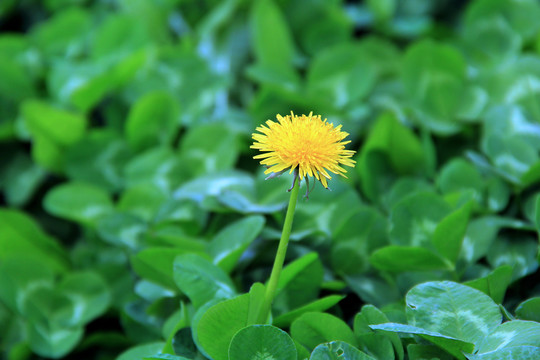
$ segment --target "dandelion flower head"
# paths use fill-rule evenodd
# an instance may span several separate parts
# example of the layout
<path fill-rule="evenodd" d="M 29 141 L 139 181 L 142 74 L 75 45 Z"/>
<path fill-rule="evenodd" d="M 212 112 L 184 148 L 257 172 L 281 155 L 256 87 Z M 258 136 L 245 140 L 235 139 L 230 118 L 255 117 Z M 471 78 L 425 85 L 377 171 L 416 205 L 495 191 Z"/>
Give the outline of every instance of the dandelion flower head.
<path fill-rule="evenodd" d="M 322 120 L 320 115 L 297 116 L 292 113 L 284 117 L 278 114 L 276 122 L 270 120 L 255 129 L 260 133 L 251 134 L 254 142 L 251 148 L 259 150 L 264 153 L 254 156 L 254 159 L 262 159 L 261 164 L 267 167 L 265 174 L 274 173 L 280 174 L 289 169 L 291 174 L 295 169 L 300 180 L 311 175 L 321 182 L 324 187 L 328 188 L 327 180 L 331 179 L 330 173 L 338 174 L 345 177 L 346 170 L 341 165 L 354 167 L 355 161 L 351 159 L 355 151 L 345 149 L 345 145 L 351 141 L 343 141 L 349 134 L 341 130 L 341 125 L 336 127 L 332 124 Z"/>

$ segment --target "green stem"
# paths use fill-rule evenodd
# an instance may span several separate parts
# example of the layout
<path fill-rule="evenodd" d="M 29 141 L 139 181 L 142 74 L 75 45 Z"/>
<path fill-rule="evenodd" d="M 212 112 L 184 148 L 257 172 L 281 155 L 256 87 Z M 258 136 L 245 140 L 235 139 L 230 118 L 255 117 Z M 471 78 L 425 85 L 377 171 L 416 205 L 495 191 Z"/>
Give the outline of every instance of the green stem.
<path fill-rule="evenodd" d="M 266 287 L 264 300 L 259 314 L 258 323 L 265 323 L 268 318 L 277 287 L 281 271 L 283 267 L 291 231 L 297 201 L 299 192 L 300 179 L 296 179 L 295 183 L 291 191 L 289 203 L 287 210 L 282 232 L 269 281 Z"/>

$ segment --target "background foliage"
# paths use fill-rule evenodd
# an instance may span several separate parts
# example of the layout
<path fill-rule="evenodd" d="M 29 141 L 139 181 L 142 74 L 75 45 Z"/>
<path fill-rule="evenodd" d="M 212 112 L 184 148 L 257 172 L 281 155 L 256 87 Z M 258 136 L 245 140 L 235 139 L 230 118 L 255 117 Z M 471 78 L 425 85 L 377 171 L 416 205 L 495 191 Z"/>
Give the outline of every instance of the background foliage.
<path fill-rule="evenodd" d="M 538 282 L 538 254 L 540 155 L 540 3 L 534 0 L 400 1 L 212 0 L 1 0 L 0 9 L 0 287 L 0 350 L 7 359 L 55 358 L 136 359 L 364 359 L 540 359 L 540 302 Z M 266 181 L 249 148 L 256 125 L 292 110 L 299 114 L 313 111 L 349 131 L 358 166 L 345 179 L 332 179 L 330 192 L 319 186 L 298 206 L 287 261 L 278 289 L 271 325 L 254 325 L 258 306 L 270 268 L 282 225 L 290 176 Z"/>

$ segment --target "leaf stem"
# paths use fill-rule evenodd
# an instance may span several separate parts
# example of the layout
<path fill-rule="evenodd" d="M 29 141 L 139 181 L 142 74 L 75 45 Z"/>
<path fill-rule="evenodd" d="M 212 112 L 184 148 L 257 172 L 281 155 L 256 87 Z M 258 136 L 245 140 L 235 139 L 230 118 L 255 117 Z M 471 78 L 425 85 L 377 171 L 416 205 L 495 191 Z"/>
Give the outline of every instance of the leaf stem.
<path fill-rule="evenodd" d="M 287 210 L 282 232 L 272 270 L 266 289 L 263 303 L 259 314 L 258 323 L 264 324 L 268 318 L 279 280 L 280 274 L 283 267 L 293 222 L 294 214 L 298 197 L 300 184 L 300 180 L 297 178 L 291 190 L 290 198 Z"/>

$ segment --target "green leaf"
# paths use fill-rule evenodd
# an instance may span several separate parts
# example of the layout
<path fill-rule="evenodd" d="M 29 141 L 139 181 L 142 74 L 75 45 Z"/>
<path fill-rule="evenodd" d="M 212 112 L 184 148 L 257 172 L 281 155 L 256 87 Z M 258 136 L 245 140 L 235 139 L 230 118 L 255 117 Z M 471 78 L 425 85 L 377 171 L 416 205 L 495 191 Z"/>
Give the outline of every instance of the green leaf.
<path fill-rule="evenodd" d="M 295 345 L 298 356 L 298 359 L 304 359 L 302 360 L 308 359 L 310 355 L 310 351 L 307 349 L 297 341 L 293 339 L 293 341 Z"/>
<path fill-rule="evenodd" d="M 325 192 L 320 194 L 309 202 L 298 204 L 295 216 L 295 232 L 303 232 L 308 233 L 319 230 L 322 234 L 333 237 L 342 227 L 347 225 L 351 218 L 364 208 L 361 204 L 361 200 L 357 193 L 342 183 L 337 182 L 332 186 L 333 192 Z"/>
<path fill-rule="evenodd" d="M 441 190 L 443 194 L 447 194 L 467 189 L 471 189 L 475 191 L 475 198 L 480 199 L 484 188 L 485 187 L 483 179 L 479 171 L 475 166 L 461 158 L 455 158 L 446 164 L 440 171 L 437 181 L 437 185 Z"/>
<path fill-rule="evenodd" d="M 468 203 L 443 218 L 436 228 L 433 234 L 433 243 L 440 254 L 455 264 L 458 258 L 466 232 L 469 218 L 472 208 L 472 203 L 468 201 Z"/>
<path fill-rule="evenodd" d="M 276 327 L 269 325 L 252 325 L 239 330 L 233 337 L 230 344 L 228 353 L 229 359 L 242 360 L 249 360 L 253 359 L 268 360 L 278 359 L 289 360 L 297 360 L 297 352 L 293 341 L 287 333 Z"/>
<path fill-rule="evenodd" d="M 520 303 L 516 309 L 516 316 L 520 319 L 524 320 L 528 320 L 540 322 L 540 297 L 535 297 L 524 301 Z"/>
<path fill-rule="evenodd" d="M 141 298 L 149 302 L 153 302 L 160 303 L 161 301 L 165 301 L 164 298 L 175 296 L 175 292 L 169 289 L 154 282 L 143 279 L 136 281 L 134 288 L 134 292 Z"/>
<path fill-rule="evenodd" d="M 540 193 L 535 193 L 530 196 L 526 197 L 521 205 L 522 212 L 526 219 L 536 225 L 536 209 L 538 201 L 538 198 L 540 198 Z"/>
<path fill-rule="evenodd" d="M 158 212 L 165 202 L 169 199 L 166 192 L 165 192 L 157 186 L 153 184 L 141 184 L 129 188 L 124 191 L 118 202 L 118 210 L 132 214 L 148 222 L 154 220 Z"/>
<path fill-rule="evenodd" d="M 488 353 L 503 348 L 509 348 L 521 346 L 534 346 L 540 349 L 540 323 L 531 321 L 515 320 L 506 322 L 500 325 L 479 343 L 478 348 L 478 354 Z"/>
<path fill-rule="evenodd" d="M 293 62 L 295 54 L 295 49 L 291 34 L 288 25 L 279 8 L 272 0 L 263 0 L 253 4 L 251 15 L 251 33 L 253 40 L 254 50 L 255 56 L 258 62 L 265 64 L 273 65 L 277 67 L 290 67 Z"/>
<path fill-rule="evenodd" d="M 501 226 L 499 220 L 495 217 L 490 216 L 480 217 L 481 218 L 472 219 L 469 223 L 464 240 L 462 244 L 461 253 L 461 258 L 462 258 L 469 263 L 473 263 L 487 254 L 494 241 Z"/>
<path fill-rule="evenodd" d="M 354 22 L 346 8 L 337 3 L 322 2 L 320 3 L 313 3 L 302 11 L 293 11 L 295 7 L 291 8 L 287 7 L 287 14 L 292 27 L 298 35 L 303 49 L 311 56 L 333 45 L 350 41 L 354 26 Z M 311 21 L 316 18 L 319 21 Z"/>
<path fill-rule="evenodd" d="M 109 72 L 103 69 L 99 66 L 94 66 L 100 70 L 88 71 L 84 68 L 80 71 L 86 79 L 82 80 L 78 86 L 69 89 L 69 81 L 72 80 L 72 73 L 68 74 L 67 84 L 62 84 L 64 86 L 57 96 L 68 98 L 70 103 L 74 105 L 79 111 L 87 112 L 100 103 L 100 102 L 117 84 Z M 94 68 L 92 64 L 90 69 Z M 67 88 L 72 91 L 66 91 Z"/>
<path fill-rule="evenodd" d="M 472 287 L 481 291 L 490 296 L 497 304 L 501 304 L 504 298 L 505 293 L 508 286 L 510 285 L 512 276 L 512 266 L 504 265 L 494 270 L 487 276 L 474 280 L 469 281 L 464 283 L 466 285 Z"/>
<path fill-rule="evenodd" d="M 91 55 L 97 59 L 109 56 L 112 57 L 117 57 L 122 54 L 134 51 L 136 49 L 144 46 L 149 40 L 148 32 L 144 27 L 136 26 L 138 23 L 135 17 L 122 13 L 109 14 L 95 31 L 95 35 L 92 39 L 92 48 Z"/>
<path fill-rule="evenodd" d="M 56 56 L 61 57 L 72 57 L 83 54 L 84 48 L 84 41 L 86 36 L 91 30 L 91 19 L 90 12 L 87 12 L 77 7 L 70 7 L 65 10 L 58 12 L 53 17 L 33 28 L 31 35 L 34 39 L 37 45 L 48 57 L 52 57 Z"/>
<path fill-rule="evenodd" d="M 285 91 L 298 91 L 300 83 L 300 78 L 294 68 L 290 67 L 280 67 L 270 63 L 257 63 L 246 68 L 246 75 L 255 82 L 265 85 L 271 85 L 284 90 Z"/>
<path fill-rule="evenodd" d="M 511 239 L 503 236 L 498 236 L 488 251 L 487 257 L 488 263 L 494 268 L 506 265 L 513 267 L 512 280 L 514 280 L 535 272 L 538 268 L 538 263 L 536 258 L 538 249 L 538 241 L 530 237 L 525 236 L 521 238 L 514 236 Z"/>
<path fill-rule="evenodd" d="M 235 191 L 224 191 L 219 198 L 220 203 L 232 209 L 241 213 L 274 213 L 286 208 L 288 199 L 288 193 L 282 189 L 290 187 L 290 182 L 286 175 L 266 182 L 266 176 L 263 171 L 258 171 L 256 179 L 250 186 L 246 184 L 246 187 L 235 189 Z"/>
<path fill-rule="evenodd" d="M 369 60 L 369 62 L 376 66 L 378 74 L 382 76 L 394 76 L 398 73 L 401 61 L 401 56 L 400 49 L 391 41 L 387 38 L 367 34 L 361 38 L 359 42 L 360 52 L 362 52 L 364 57 Z"/>
<path fill-rule="evenodd" d="M 42 266 L 46 272 L 51 271 L 55 273 L 61 273 L 69 270 L 69 266 L 67 254 L 58 241 L 45 233 L 34 220 L 24 213 L 16 210 L 6 209 L 0 209 L 0 249 L 0 262 L 4 262 L 11 258 L 24 258 Z"/>
<path fill-rule="evenodd" d="M 373 330 L 372 332 L 359 335 L 355 334 L 358 340 L 361 345 L 359 348 L 363 351 L 377 359 L 395 359 L 394 349 L 387 335 L 383 333 L 375 333 Z M 396 334 L 387 334 L 391 335 L 398 336 Z"/>
<path fill-rule="evenodd" d="M 180 155 L 184 164 L 194 175 L 200 175 L 222 171 L 231 169 L 234 165 L 238 156 L 238 148 L 235 134 L 226 126 L 222 124 L 210 124 L 195 127 L 190 129 L 188 133 L 184 136 L 180 146 Z"/>
<path fill-rule="evenodd" d="M 540 28 L 540 26 L 535 20 L 540 14 L 540 6 L 536 1 L 532 0 L 519 1 L 509 0 L 497 0 L 493 1 L 487 0 L 480 0 L 472 3 L 467 7 L 464 19 L 467 24 L 473 23 L 487 19 L 492 20 L 495 18 L 501 18 L 511 26 L 512 30 L 518 33 L 527 40 L 535 36 Z"/>
<path fill-rule="evenodd" d="M 366 350 L 377 358 L 387 358 L 394 357 L 394 350 L 397 355 L 398 359 L 402 360 L 404 356 L 403 346 L 399 337 L 397 334 L 386 334 L 376 333 L 368 326 L 385 323 L 389 321 L 385 314 L 373 305 L 364 305 L 359 313 L 358 312 L 354 319 L 354 333 Z"/>
<path fill-rule="evenodd" d="M 42 265 L 45 264 L 31 257 L 18 255 L 3 259 L 0 263 L 0 271 L 3 275 L 0 279 L 0 299 L 7 309 L 16 314 L 20 314 L 21 310 L 21 302 L 25 297 L 27 292 L 31 289 L 38 286 L 44 286 L 53 285 L 55 274 L 50 267 Z"/>
<path fill-rule="evenodd" d="M 151 247 L 142 250 L 130 258 L 131 264 L 136 274 L 143 278 L 160 285 L 164 286 L 169 289 L 176 290 L 177 288 L 173 275 L 173 266 L 175 259 L 178 255 L 185 254 L 186 250 L 179 248 Z"/>
<path fill-rule="evenodd" d="M 368 270 L 369 264 L 366 248 L 366 237 L 362 236 L 359 236 L 355 238 L 347 240 L 342 240 L 335 244 L 331 249 L 331 254 L 332 268 L 336 274 L 349 274 L 362 273 Z"/>
<path fill-rule="evenodd" d="M 65 170 L 66 174 L 71 180 L 89 183 L 103 188 L 111 192 L 117 190 L 124 185 L 124 178 L 122 169 L 129 156 L 128 148 L 124 141 L 116 132 L 109 129 L 91 129 L 85 137 L 70 147 L 65 157 Z"/>
<path fill-rule="evenodd" d="M 517 347 L 504 348 L 488 353 L 470 356 L 468 360 L 503 360 L 510 359 L 531 360 L 535 360 L 539 358 L 540 354 L 540 348 L 536 346 L 515 346 Z"/>
<path fill-rule="evenodd" d="M 131 109 L 126 122 L 125 127 L 126 136 L 128 141 L 133 148 L 138 150 L 157 145 L 170 145 L 174 137 L 179 124 L 179 108 L 177 102 L 170 93 L 162 91 L 155 91 L 147 94 L 136 102 Z"/>
<path fill-rule="evenodd" d="M 375 330 L 380 330 L 390 332 L 413 334 L 417 335 L 431 342 L 456 357 L 457 359 L 464 360 L 463 352 L 468 353 L 472 353 L 474 349 L 474 344 L 467 341 L 439 333 L 435 331 L 430 331 L 426 329 L 414 326 L 395 323 L 385 323 L 387 324 L 374 325 L 370 325 L 371 328 Z"/>
<path fill-rule="evenodd" d="M 520 178 L 526 174 L 530 167 L 532 167 L 538 160 L 537 150 L 518 136 L 509 136 L 506 134 L 487 134 L 484 143 L 485 153 L 491 160 L 495 166 L 508 180 L 515 184 L 520 184 Z"/>
<path fill-rule="evenodd" d="M 112 215 L 99 219 L 97 226 L 98 233 L 102 239 L 113 245 L 120 246 L 133 250 L 138 250 L 142 245 L 140 239 L 141 235 L 148 229 L 145 223 L 137 217 L 122 213 L 113 213 Z"/>
<path fill-rule="evenodd" d="M 43 137 L 59 146 L 66 146 L 71 145 L 83 137 L 86 126 L 86 119 L 81 115 L 56 108 L 43 101 L 35 100 L 27 100 L 22 105 L 22 111 L 25 121 L 26 126 L 32 135 L 38 137 Z"/>
<path fill-rule="evenodd" d="M 222 268 L 225 272 L 230 273 L 238 261 L 242 254 L 258 235 L 262 230 L 265 222 L 265 218 L 261 216 L 250 216 L 237 221 L 229 225 L 220 231 L 210 242 L 208 248 L 209 253 L 212 257 L 215 264 Z"/>
<path fill-rule="evenodd" d="M 30 75 L 20 64 L 6 56 L 0 56 L 0 76 L 3 80 L 0 84 L 0 93 L 3 97 L 12 101 L 17 102 L 33 97 L 35 93 L 33 81 Z"/>
<path fill-rule="evenodd" d="M 82 337 L 83 333 L 83 328 L 77 325 L 77 306 L 74 299 L 62 291 L 58 291 L 49 284 L 41 284 L 27 289 L 19 300 L 20 306 L 20 310 L 27 322 L 26 326 L 28 334 L 28 339 L 32 350 L 38 354 L 48 357 L 60 357 L 72 350 Z"/>
<path fill-rule="evenodd" d="M 26 204 L 31 198 L 39 186 L 45 178 L 46 174 L 45 170 L 33 162 L 30 157 L 23 153 L 18 153 L 10 162 L 6 169 L 4 181 L 4 192 L 8 205 L 18 207 Z"/>
<path fill-rule="evenodd" d="M 315 97 L 329 101 L 335 106 L 339 108 L 360 100 L 367 95 L 374 85 L 376 78 L 375 64 L 367 60 L 359 45 L 348 43 L 344 43 L 326 49 L 318 53 L 311 63 L 307 77 L 307 91 Z"/>
<path fill-rule="evenodd" d="M 247 325 L 246 321 L 248 317 L 250 303 L 250 294 L 244 294 L 228 300 L 223 301 L 210 307 L 209 309 L 205 311 L 197 325 L 197 335 L 200 345 L 209 356 L 215 360 L 229 360 L 228 351 L 231 341 L 236 333 Z"/>
<path fill-rule="evenodd" d="M 494 212 L 498 212 L 503 210 L 507 205 L 509 201 L 510 197 L 510 190 L 508 185 L 502 179 L 494 177 L 487 181 L 487 205 L 490 210 Z"/>
<path fill-rule="evenodd" d="M 168 199 L 161 205 L 152 221 L 159 227 L 163 226 L 163 230 L 161 238 L 167 243 L 174 244 L 179 241 L 183 245 L 187 243 L 185 234 L 197 234 L 206 223 L 207 217 L 207 213 L 198 206 L 194 201 L 186 200 Z M 174 233 L 175 228 L 181 230 Z M 172 239 L 175 237 L 179 238 L 176 240 Z M 147 234 L 151 236 L 155 234 Z M 136 210 L 143 210 L 141 208 Z"/>
<path fill-rule="evenodd" d="M 155 354 L 157 355 L 147 356 L 146 356 L 141 359 L 146 360 L 192 360 L 183 356 L 174 355 L 168 354 Z"/>
<path fill-rule="evenodd" d="M 540 126 L 530 112 L 536 109 L 527 109 L 514 103 L 519 102 L 521 96 L 534 94 L 532 86 L 528 81 L 533 81 L 529 72 L 535 72 L 534 81 L 540 76 L 540 73 L 535 73 L 539 60 L 537 59 L 532 59 L 529 61 L 520 61 L 515 63 L 507 72 L 505 79 L 507 83 L 501 85 L 501 102 L 506 102 L 506 105 L 493 106 L 487 111 L 483 117 L 484 136 L 481 139 L 483 148 L 485 151 L 488 147 L 486 143 L 490 136 L 494 136 L 500 138 L 516 137 L 537 150 L 540 137 Z M 522 76 L 527 76 L 520 82 L 519 80 Z M 524 172 L 527 173 L 528 169 Z"/>
<path fill-rule="evenodd" d="M 309 349 L 315 349 L 319 344 L 330 341 L 339 340 L 352 344 L 357 345 L 357 341 L 352 331 L 343 320 L 332 315 L 324 313 L 314 312 L 309 312 L 303 314 L 292 323 L 290 330 L 291 336 L 297 341 Z"/>
<path fill-rule="evenodd" d="M 62 325 L 54 324 L 48 326 L 40 324 L 28 322 L 26 329 L 29 344 L 33 352 L 41 356 L 51 358 L 61 358 L 70 352 L 78 344 L 82 337 L 84 332 L 84 328 L 66 328 Z"/>
<path fill-rule="evenodd" d="M 33 325 L 35 331 L 42 333 L 39 342 L 49 342 L 54 351 L 54 347 L 63 345 L 53 343 L 65 336 L 73 340 L 75 335 L 68 335 L 69 332 L 78 333 L 80 328 L 90 321 L 104 313 L 110 304 L 111 294 L 105 282 L 96 273 L 88 271 L 69 274 L 56 286 L 51 283 L 36 284 L 32 287 L 27 287 L 26 291 L 20 293 L 19 306 L 21 312 Z"/>
<path fill-rule="evenodd" d="M 48 138 L 41 136 L 36 136 L 33 140 L 32 153 L 32 157 L 37 164 L 41 166 L 45 169 L 51 172 L 62 173 L 64 166 L 64 159 L 63 150 L 52 141 Z"/>
<path fill-rule="evenodd" d="M 452 360 L 453 358 L 452 356 L 438 347 L 433 345 L 415 344 L 409 344 L 407 347 L 407 354 L 409 355 L 409 359 L 412 360 L 438 359 L 441 360 Z"/>
<path fill-rule="evenodd" d="M 397 0 L 388 0 L 380 1 L 368 0 L 367 5 L 369 9 L 374 15 L 376 22 L 383 23 L 389 21 L 393 17 L 396 10 L 397 4 Z"/>
<path fill-rule="evenodd" d="M 389 156 L 382 150 L 375 149 L 370 151 L 362 152 L 358 161 L 358 165 L 357 170 L 359 174 L 362 190 L 368 199 L 374 201 L 380 198 L 384 193 L 387 188 L 391 187 L 393 182 L 396 181 L 396 174 L 390 163 Z"/>
<path fill-rule="evenodd" d="M 337 218 L 342 220 L 342 224 L 333 233 L 333 238 L 336 246 L 342 243 L 353 245 L 356 249 L 349 249 L 352 255 L 341 252 L 332 255 L 332 264 L 337 272 L 341 270 L 346 273 L 356 273 L 367 267 L 354 260 L 360 258 L 367 263 L 367 257 L 368 253 L 379 247 L 388 244 L 388 223 L 386 218 L 381 212 L 370 206 L 350 206 L 353 205 L 345 201 L 342 206 L 349 208 L 346 212 L 341 211 L 341 206 L 337 206 L 333 214 Z M 344 258 L 340 260 L 339 254 L 343 254 Z M 350 194 L 344 194 L 346 198 L 350 198 Z M 347 264 L 347 260 L 352 261 Z"/>
<path fill-rule="evenodd" d="M 273 320 L 273 325 L 280 327 L 285 327 L 289 326 L 294 320 L 303 314 L 309 312 L 322 312 L 332 307 L 342 300 L 343 300 L 345 296 L 337 295 L 330 295 L 313 301 L 307 304 L 283 314 L 280 315 Z"/>
<path fill-rule="evenodd" d="M 440 257 L 435 253 L 425 248 L 420 247 L 402 246 L 391 245 L 378 249 L 371 254 L 370 260 L 373 266 L 380 270 L 397 272 L 406 271 L 419 271 L 442 270 L 451 270 L 454 266 L 445 259 Z"/>
<path fill-rule="evenodd" d="M 62 170 L 64 166 L 65 156 L 64 152 L 66 148 L 80 140 L 84 134 L 86 126 L 86 119 L 81 115 L 56 108 L 43 101 L 35 100 L 27 100 L 21 104 L 21 110 L 25 124 L 34 141 L 32 152 L 33 157 L 36 162 L 47 169 L 58 172 Z"/>
<path fill-rule="evenodd" d="M 323 277 L 323 267 L 317 253 L 311 252 L 288 264 L 284 268 L 280 276 L 277 287 L 276 294 L 273 304 L 273 308 L 279 314 L 289 311 L 316 299 L 318 295 Z"/>
<path fill-rule="evenodd" d="M 244 173 L 236 171 L 219 173 L 200 177 L 183 184 L 174 194 L 174 198 L 179 200 L 190 199 L 202 204 L 205 209 L 223 209 L 216 203 L 221 196 L 229 192 L 241 191 L 254 186 L 254 181 L 252 177 Z"/>
<path fill-rule="evenodd" d="M 117 358 L 117 360 L 139 360 L 143 358 L 148 356 L 152 356 L 160 352 L 164 344 L 163 342 L 155 342 L 136 346 L 122 352 Z"/>
<path fill-rule="evenodd" d="M 345 277 L 347 284 L 364 302 L 373 304 L 380 307 L 400 300 L 402 296 L 396 284 L 391 283 L 387 280 L 383 280 L 382 278 L 372 274 L 368 275 L 360 274 L 362 275 L 348 276 Z"/>
<path fill-rule="evenodd" d="M 459 128 L 459 124 L 455 123 L 453 119 L 462 101 L 466 69 L 466 63 L 460 52 L 450 45 L 436 43 L 431 40 L 424 40 L 414 44 L 407 49 L 403 62 L 402 80 L 406 94 L 419 108 L 427 114 L 426 118 L 420 117 L 423 124 L 436 133 L 443 134 L 455 133 Z"/>
<path fill-rule="evenodd" d="M 451 207 L 442 198 L 431 192 L 420 192 L 411 195 L 405 198 L 395 205 L 391 213 L 391 226 L 390 235 L 392 243 L 398 245 L 427 246 L 431 246 L 432 242 L 431 240 L 439 222 L 451 212 Z"/>
<path fill-rule="evenodd" d="M 364 145 L 360 154 L 359 167 L 363 167 L 362 163 L 365 163 L 367 153 L 374 150 L 380 150 L 386 153 L 389 157 L 391 164 L 395 171 L 401 174 L 413 174 L 422 173 L 424 169 L 424 153 L 420 141 L 412 131 L 398 121 L 393 114 L 385 113 L 377 119 L 370 131 L 366 142 Z"/>
<path fill-rule="evenodd" d="M 249 302 L 249 309 L 247 318 L 246 325 L 251 325 L 257 323 L 265 297 L 266 291 L 266 287 L 261 283 L 257 282 L 251 286 L 249 293 L 250 297 Z"/>
<path fill-rule="evenodd" d="M 480 121 L 482 119 L 480 117 L 485 109 L 489 99 L 489 95 L 487 91 L 483 88 L 479 86 L 473 85 L 468 85 L 464 90 L 461 106 L 456 115 L 461 121 L 466 122 L 475 123 Z"/>
<path fill-rule="evenodd" d="M 412 195 L 416 193 L 425 192 L 433 192 L 434 190 L 433 186 L 424 180 L 416 178 L 410 177 L 400 177 L 393 185 L 385 194 L 383 199 L 382 199 L 386 209 L 391 209 L 402 200 L 408 196 Z"/>
<path fill-rule="evenodd" d="M 534 208 L 534 222 L 538 233 L 539 232 L 540 234 L 540 197 L 537 197 L 536 200 Z"/>
<path fill-rule="evenodd" d="M 74 326 L 83 326 L 87 323 L 103 314 L 109 307 L 111 300 L 111 293 L 107 285 L 101 277 L 96 272 L 88 271 L 80 272 L 69 274 L 59 283 L 58 290 L 64 293 L 73 301 L 76 308 L 76 312 L 71 320 Z"/>
<path fill-rule="evenodd" d="M 236 294 L 233 283 L 226 273 L 218 267 L 199 255 L 193 254 L 184 254 L 176 257 L 174 262 L 173 275 L 175 283 L 182 292 L 188 296 L 196 308 L 215 298 L 220 299 L 225 299 L 230 298 Z"/>
<path fill-rule="evenodd" d="M 172 150 L 164 148 L 153 148 L 136 156 L 127 163 L 125 167 L 125 178 L 127 187 L 132 187 L 138 185 L 152 184 L 156 186 L 165 193 L 169 193 L 186 180 L 187 170 L 183 168 L 177 156 Z"/>
<path fill-rule="evenodd" d="M 470 57 L 470 61 L 488 69 L 510 63 L 518 54 L 522 45 L 522 40 L 519 35 L 514 32 L 507 22 L 501 16 L 483 18 L 476 21 L 467 23 L 464 28 L 464 33 L 465 47 L 468 51 Z"/>
<path fill-rule="evenodd" d="M 175 337 L 178 332 L 183 329 L 189 329 L 191 334 L 189 319 L 189 315 L 187 311 L 187 308 L 184 304 L 184 302 L 180 302 L 180 308 L 167 319 L 162 329 L 162 333 L 163 337 L 167 339 L 166 343 L 162 350 L 162 352 L 169 354 L 175 353 L 174 344 L 176 344 Z"/>
<path fill-rule="evenodd" d="M 318 346 L 314 349 L 310 357 L 310 360 L 338 360 L 342 359 L 353 360 L 375 360 L 371 357 L 364 353 L 347 343 L 342 341 L 332 341 Z"/>
<path fill-rule="evenodd" d="M 81 64 L 82 69 L 79 70 L 81 79 L 80 83 L 70 89 L 69 87 L 73 74 L 71 73 L 66 74 L 68 83 L 63 85 L 59 94 L 62 98 L 67 97 L 70 103 L 82 111 L 87 112 L 100 104 L 106 96 L 119 88 L 126 83 L 134 78 L 136 74 L 142 70 L 146 64 L 150 62 L 152 57 L 153 53 L 150 49 L 141 49 L 128 54 L 113 65 L 109 65 L 107 60 L 101 58 L 95 62 L 89 62 L 89 70 L 84 68 L 85 64 Z M 119 52 L 114 52 L 114 55 L 118 56 Z M 64 71 L 63 67 L 59 72 Z"/>
<path fill-rule="evenodd" d="M 454 282 L 444 281 L 442 282 L 429 282 L 415 286 L 407 294 L 406 299 L 407 305 L 406 312 L 410 324 L 424 329 L 457 339 L 478 344 L 501 323 L 502 318 L 499 308 L 491 298 L 478 290 Z"/>
<path fill-rule="evenodd" d="M 108 194 L 103 190 L 93 185 L 83 183 L 72 182 L 59 185 L 55 187 L 47 193 L 43 201 L 43 205 L 47 212 L 53 215 L 83 224 L 91 227 L 95 226 L 100 218 L 109 214 L 113 211 L 113 204 Z"/>
<path fill-rule="evenodd" d="M 162 224 L 146 234 L 145 239 L 145 243 L 156 246 L 166 246 L 180 249 L 187 253 L 188 252 L 197 253 L 207 258 L 206 247 L 206 243 L 201 240 L 202 239 L 195 238 L 185 233 L 186 229 L 180 223 L 180 226 L 170 224 L 166 225 Z"/>

